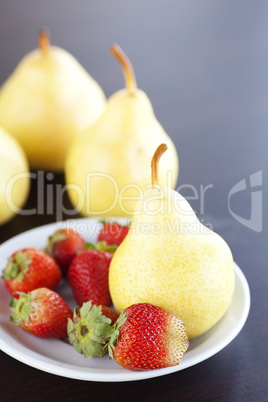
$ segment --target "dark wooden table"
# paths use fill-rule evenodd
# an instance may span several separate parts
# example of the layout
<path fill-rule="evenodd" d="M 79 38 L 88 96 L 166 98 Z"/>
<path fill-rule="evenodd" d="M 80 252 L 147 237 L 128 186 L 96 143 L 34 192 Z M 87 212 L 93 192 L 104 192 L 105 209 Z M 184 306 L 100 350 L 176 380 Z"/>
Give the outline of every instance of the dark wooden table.
<path fill-rule="evenodd" d="M 267 225 L 268 73 L 267 28 L 268 2 L 237 1 L 145 1 L 125 2 L 121 0 L 100 2 L 68 1 L 14 1 L 1 0 L 0 5 L 0 86 L 24 54 L 36 47 L 36 32 L 43 26 L 50 26 L 53 43 L 70 51 L 99 82 L 108 96 L 121 87 L 123 82 L 120 69 L 107 53 L 108 46 L 117 41 L 133 62 L 139 87 L 146 91 L 152 102 L 157 117 L 176 144 L 180 160 L 180 175 L 177 188 L 187 197 L 201 219 L 212 226 L 229 244 L 235 260 L 247 278 L 251 293 L 251 308 L 247 322 L 237 337 L 219 353 L 195 366 L 169 375 L 141 381 L 109 383 L 80 381 L 53 375 L 28 366 L 0 351 L 0 401 L 101 400 L 128 401 L 268 401 L 267 294 L 268 290 L 267 253 L 268 236 Z M 57 220 L 56 207 L 53 214 L 39 213 L 28 216 L 18 215 L 0 229 L 0 243 L 26 230 Z M 37 183 L 33 179 L 30 195 L 24 208 L 36 208 L 38 198 Z M 231 189 L 242 180 L 248 187 L 231 195 Z M 64 186 L 64 176 L 59 174 L 49 184 Z M 258 187 L 250 187 L 250 176 L 256 173 L 259 180 Z M 257 191 L 264 204 L 253 202 L 252 191 Z M 66 193 L 63 198 L 64 208 L 71 208 Z M 202 202 L 201 192 L 207 186 L 207 190 Z M 69 217 L 63 212 L 63 219 Z"/>

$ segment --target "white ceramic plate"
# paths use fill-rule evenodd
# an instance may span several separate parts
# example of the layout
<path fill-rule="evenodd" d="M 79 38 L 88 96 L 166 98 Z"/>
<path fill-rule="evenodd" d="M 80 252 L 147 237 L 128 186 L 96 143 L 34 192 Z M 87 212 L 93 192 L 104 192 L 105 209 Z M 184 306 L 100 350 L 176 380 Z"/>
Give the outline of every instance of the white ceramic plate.
<path fill-rule="evenodd" d="M 28 365 L 47 372 L 66 377 L 89 381 L 110 382 L 140 380 L 164 375 L 182 370 L 201 362 L 219 352 L 235 338 L 244 325 L 248 315 L 250 306 L 250 294 L 247 282 L 239 267 L 234 263 L 235 278 L 236 282 L 234 299 L 230 308 L 223 318 L 211 329 L 201 336 L 190 341 L 190 347 L 179 365 L 174 367 L 140 372 L 130 371 L 122 368 L 113 361 L 106 361 L 108 359 L 92 358 L 89 362 L 65 341 L 53 339 L 41 339 L 28 334 L 9 321 L 10 311 L 9 303 L 10 297 L 1 279 L 0 284 L 0 349 L 14 358 Z M 42 226 L 18 235 L 2 244 L 0 248 L 0 273 L 5 266 L 8 257 L 15 251 L 21 248 L 28 247 L 43 248 L 49 235 L 59 228 L 69 226 L 80 232 L 87 241 L 95 242 L 101 226 L 98 219 L 76 219 Z M 67 281 L 63 280 L 57 290 L 72 308 L 76 305 Z"/>

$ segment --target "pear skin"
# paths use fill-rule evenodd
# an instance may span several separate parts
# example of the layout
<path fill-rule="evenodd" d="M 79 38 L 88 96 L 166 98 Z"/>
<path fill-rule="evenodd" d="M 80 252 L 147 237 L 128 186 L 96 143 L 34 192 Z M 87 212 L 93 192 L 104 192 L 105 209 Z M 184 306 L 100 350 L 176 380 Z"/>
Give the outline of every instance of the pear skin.
<path fill-rule="evenodd" d="M 39 35 L 39 47 L 25 56 L 20 62 L 14 71 L 2 86 L 0 92 L 0 124 L 17 139 L 25 151 L 29 160 L 31 168 L 58 171 L 63 171 L 67 152 L 72 141 L 99 118 L 106 106 L 106 98 L 100 86 L 87 72 L 72 55 L 60 47 L 50 46 L 47 32 L 41 31 Z"/>
<path fill-rule="evenodd" d="M 130 63 L 124 54 L 116 47 L 112 47 L 113 51 L 119 60 L 123 61 L 123 69 L 126 79 L 126 88 L 118 91 L 111 96 L 108 100 L 106 109 L 98 121 L 94 124 L 81 136 L 75 140 L 71 146 L 67 156 L 65 171 L 69 197 L 73 205 L 85 216 L 95 215 L 100 216 L 131 216 L 133 212 L 136 201 L 150 184 L 150 167 L 151 156 L 160 142 L 167 142 L 170 151 L 168 156 L 163 156 L 161 173 L 159 179 L 160 183 L 166 187 L 175 187 L 178 175 L 178 157 L 174 144 L 156 118 L 149 98 L 142 90 L 137 89 L 135 77 Z"/>
<path fill-rule="evenodd" d="M 30 187 L 30 175 L 28 162 L 25 153 L 19 143 L 8 133 L 0 127 L 0 178 L 1 176 L 0 185 L 0 225 L 1 225 L 9 221 L 21 208 L 27 199 Z"/>
<path fill-rule="evenodd" d="M 109 271 L 109 288 L 115 309 L 120 312 L 128 306 L 134 303 L 146 302 L 154 304 L 183 319 L 188 338 L 194 338 L 202 334 L 218 322 L 228 309 L 232 301 L 235 283 L 232 254 L 228 245 L 220 236 L 203 225 L 197 218 L 189 203 L 178 193 L 171 189 L 164 189 L 158 186 L 153 186 L 136 205 L 129 233 L 116 251 L 111 263 Z"/>

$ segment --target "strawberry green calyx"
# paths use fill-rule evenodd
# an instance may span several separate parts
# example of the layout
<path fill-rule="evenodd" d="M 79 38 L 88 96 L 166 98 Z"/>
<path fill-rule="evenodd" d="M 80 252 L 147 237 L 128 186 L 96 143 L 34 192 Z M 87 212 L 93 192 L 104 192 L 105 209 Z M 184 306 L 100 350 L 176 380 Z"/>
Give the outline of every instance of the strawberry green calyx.
<path fill-rule="evenodd" d="M 102 306 L 92 305 L 91 301 L 90 301 L 83 304 L 81 308 L 77 307 L 74 310 L 73 320 L 69 318 L 67 328 L 68 336 L 70 342 L 78 352 L 82 354 L 88 359 L 94 356 L 101 356 L 102 354 L 103 347 L 110 337 L 113 330 L 111 326 L 111 320 L 102 314 Z"/>
<path fill-rule="evenodd" d="M 52 256 L 53 255 L 53 251 L 57 243 L 62 241 L 66 239 L 68 237 L 63 233 L 62 233 L 60 229 L 53 234 L 54 235 L 49 236 L 47 244 L 44 251 L 48 254 Z"/>
<path fill-rule="evenodd" d="M 108 223 L 109 222 L 110 223 L 108 220 L 104 219 L 100 219 L 99 222 L 100 224 L 104 225 Z"/>
<path fill-rule="evenodd" d="M 127 219 L 127 221 L 123 223 L 120 223 L 116 221 L 112 220 L 109 218 L 105 219 L 100 219 L 98 222 L 104 226 L 108 224 L 115 224 L 121 226 L 130 226 L 131 222 L 131 219 Z"/>
<path fill-rule="evenodd" d="M 34 310 L 32 305 L 31 304 L 31 293 L 27 294 L 22 292 L 15 292 L 15 294 L 19 294 L 20 295 L 19 299 L 13 298 L 11 300 L 9 304 L 12 310 L 12 314 L 10 317 L 10 321 L 14 323 L 14 324 L 18 326 L 22 324 L 24 322 L 29 322 L 30 318 L 29 316 L 33 311 Z"/>
<path fill-rule="evenodd" d="M 28 257 L 28 252 L 26 252 L 18 251 L 14 257 L 10 257 L 8 260 L 8 264 L 3 273 L 3 274 L 2 278 L 6 280 L 12 280 L 16 278 L 17 282 L 22 282 L 22 281 L 24 277 L 25 273 L 27 273 L 29 269 L 29 265 L 30 265 L 32 261 Z"/>
<path fill-rule="evenodd" d="M 120 335 L 120 329 L 126 321 L 127 319 L 127 314 L 123 311 L 120 315 L 115 323 L 112 327 L 112 333 L 110 337 L 109 342 L 104 346 L 101 357 L 103 357 L 108 349 L 109 359 L 113 359 L 113 352 L 115 348 Z"/>
<path fill-rule="evenodd" d="M 114 253 L 116 251 L 117 247 L 116 245 L 107 245 L 103 242 L 98 242 L 96 246 L 92 243 L 86 242 L 85 244 L 85 248 L 88 249 L 95 249 L 109 252 Z"/>

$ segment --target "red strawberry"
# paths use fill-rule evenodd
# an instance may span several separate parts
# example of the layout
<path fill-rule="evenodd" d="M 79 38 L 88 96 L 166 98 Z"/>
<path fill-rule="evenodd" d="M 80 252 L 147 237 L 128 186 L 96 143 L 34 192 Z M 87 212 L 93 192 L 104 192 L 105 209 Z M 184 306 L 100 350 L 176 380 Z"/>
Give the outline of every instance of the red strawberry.
<path fill-rule="evenodd" d="M 12 309 L 12 315 L 10 319 L 13 323 L 21 328 L 25 331 L 42 338 L 62 338 L 67 336 L 67 324 L 68 318 L 72 317 L 72 311 L 61 297 L 55 292 L 46 288 L 38 288 L 27 294 L 23 293 L 19 293 L 19 299 L 13 298 L 11 300 L 10 305 Z"/>
<path fill-rule="evenodd" d="M 114 359 L 119 365 L 127 369 L 140 371 L 145 370 L 162 368 L 172 366 L 179 364 L 188 347 L 189 343 L 182 320 L 159 307 L 146 303 L 140 303 L 127 307 L 122 313 L 114 326 L 114 331 L 109 342 L 104 348 L 103 353 L 108 348 L 110 357 Z"/>
<path fill-rule="evenodd" d="M 26 293 L 40 287 L 46 287 L 53 290 L 56 288 L 61 278 L 61 271 L 55 260 L 43 251 L 32 248 L 26 248 L 16 252 L 8 259 L 8 263 L 4 271 L 2 277 L 9 292 L 11 294 L 18 291 Z M 15 297 L 19 297 L 16 294 Z"/>
<path fill-rule="evenodd" d="M 119 314 L 114 310 L 110 307 L 106 306 L 101 306 L 101 314 L 105 316 L 111 320 L 111 325 L 115 324 L 119 316 Z M 79 307 L 76 307 L 77 316 L 81 319 Z M 86 302 L 91 304 L 90 305 L 94 306 L 95 305 L 91 303 L 91 301 Z M 83 305 L 85 304 L 87 303 L 83 303 Z"/>
<path fill-rule="evenodd" d="M 109 318 L 111 320 L 111 324 L 109 325 L 114 325 L 117 320 L 119 316 L 119 314 L 114 310 L 110 307 L 106 306 L 102 306 L 102 311 L 101 309 L 102 314 Z"/>
<path fill-rule="evenodd" d="M 79 233 L 75 232 L 74 230 L 65 228 L 66 229 L 61 229 L 57 231 L 49 237 L 47 245 L 45 251 L 54 258 L 59 265 L 63 273 L 63 274 L 67 274 L 68 269 L 71 263 L 77 252 L 84 249 L 84 245 L 85 241 L 84 240 Z"/>
<path fill-rule="evenodd" d="M 104 305 L 108 306 L 112 303 L 108 285 L 108 277 L 109 267 L 113 254 L 104 250 L 94 249 L 90 249 L 82 252 L 74 258 L 70 266 L 68 274 L 68 280 L 73 292 L 75 298 L 80 307 L 85 302 L 91 300 L 93 304 L 100 305 Z"/>
<path fill-rule="evenodd" d="M 117 313 L 109 307 L 92 305 L 91 301 L 83 304 L 81 308 L 77 307 L 75 308 L 73 318 L 68 320 L 68 325 L 67 329 L 70 342 L 78 352 L 83 354 L 88 360 L 93 356 L 101 356 L 103 351 L 104 346 L 110 338 L 112 331 L 112 326 L 118 317 Z"/>
<path fill-rule="evenodd" d="M 108 245 L 114 245 L 119 246 L 129 232 L 129 226 L 120 225 L 120 224 L 115 222 L 111 222 L 109 223 L 105 223 L 102 228 L 99 234 L 98 238 L 98 242 L 103 242 Z"/>

